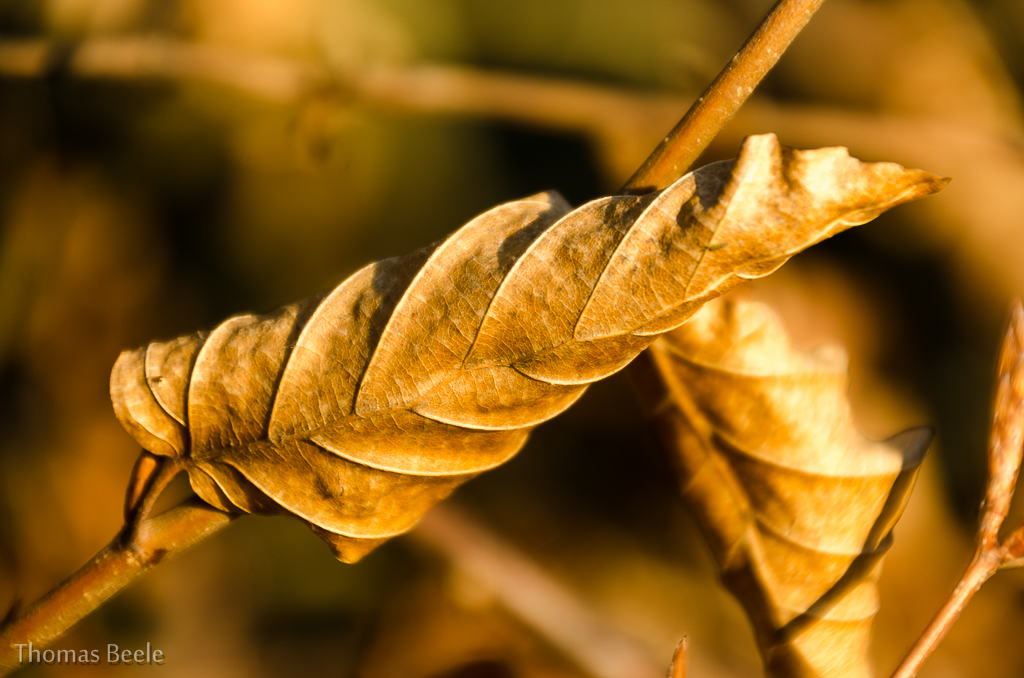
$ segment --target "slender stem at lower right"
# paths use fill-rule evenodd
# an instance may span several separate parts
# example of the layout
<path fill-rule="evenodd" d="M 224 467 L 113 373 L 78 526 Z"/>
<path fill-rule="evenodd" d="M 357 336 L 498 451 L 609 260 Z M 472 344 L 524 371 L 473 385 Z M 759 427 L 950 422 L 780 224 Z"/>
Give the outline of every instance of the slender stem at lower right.
<path fill-rule="evenodd" d="M 972 597 L 980 588 L 1000 567 L 1000 555 L 998 550 L 979 550 L 945 603 L 901 664 L 893 674 L 891 678 L 911 678 L 916 675 L 924 661 L 932 652 L 958 618 Z"/>

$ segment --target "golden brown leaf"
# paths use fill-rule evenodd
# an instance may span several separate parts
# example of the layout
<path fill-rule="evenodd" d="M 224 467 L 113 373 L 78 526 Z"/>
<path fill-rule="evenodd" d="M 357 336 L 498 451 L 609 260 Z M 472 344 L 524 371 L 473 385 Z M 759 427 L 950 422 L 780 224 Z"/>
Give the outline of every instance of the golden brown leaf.
<path fill-rule="evenodd" d="M 853 678 L 873 675 L 867 655 L 871 621 L 877 609 L 877 579 L 882 558 L 892 542 L 892 528 L 904 509 L 932 433 L 927 428 L 912 429 L 883 442 L 870 442 L 856 430 L 846 399 L 846 357 L 834 346 L 803 353 L 792 348 L 778 318 L 766 305 L 715 300 L 684 325 L 651 345 L 649 359 L 638 372 L 641 390 L 654 410 L 656 427 L 677 461 L 684 498 L 695 514 L 721 568 L 723 579 L 747 610 L 770 676 L 779 678 L 806 677 Z"/>
<path fill-rule="evenodd" d="M 557 194 L 547 193 L 501 205 L 479 216 L 444 241 L 406 256 L 366 266 L 326 296 L 288 306 L 266 316 L 235 316 L 213 330 L 123 353 L 114 367 L 110 386 L 116 414 L 129 431 L 150 452 L 185 459 L 193 488 L 203 499 L 220 508 L 258 513 L 290 513 L 306 521 L 345 560 L 356 560 L 388 537 L 407 531 L 426 510 L 465 480 L 508 459 L 522 446 L 531 428 L 569 407 L 590 384 L 622 368 L 660 334 L 683 323 L 705 302 L 744 280 L 769 273 L 802 249 L 897 204 L 940 190 L 946 182 L 930 174 L 889 163 L 861 164 L 840 148 L 798 151 L 781 147 L 772 134 L 748 138 L 737 160 L 708 165 L 655 194 L 601 198 L 572 211 Z"/>

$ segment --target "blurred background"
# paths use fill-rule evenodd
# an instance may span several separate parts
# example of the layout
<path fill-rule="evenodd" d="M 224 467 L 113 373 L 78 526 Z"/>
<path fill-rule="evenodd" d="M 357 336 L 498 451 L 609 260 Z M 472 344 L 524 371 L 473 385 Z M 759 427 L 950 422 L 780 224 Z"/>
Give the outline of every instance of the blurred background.
<path fill-rule="evenodd" d="M 109 370 L 121 350 L 216 324 L 237 311 L 261 312 L 331 288 L 364 263 L 414 250 L 445 235 L 491 205 L 554 187 L 575 204 L 616 191 L 749 34 L 772 3 L 763 0 L 500 0 L 3 0 L 0 17 L 0 603 L 37 598 L 105 545 L 119 529 L 124 485 L 139 449 L 114 418 L 107 393 Z M 295 520 L 248 517 L 150 574 L 78 626 L 58 648 L 156 647 L 168 657 L 165 667 L 32 667 L 21 675 L 356 676 L 367 678 L 511 678 L 626 676 L 603 664 L 601 647 L 618 647 L 637 677 L 662 675 L 680 636 L 689 635 L 692 676 L 705 678 L 761 675 L 752 635 L 738 605 L 721 590 L 711 558 L 677 496 L 671 466 L 648 431 L 626 376 L 596 384 L 570 412 L 539 428 L 519 456 L 458 490 L 445 529 L 393 540 L 353 567 L 336 562 L 324 544 Z M 995 356 L 1010 299 L 1024 291 L 1024 41 L 1024 5 L 1017 0 L 829 0 L 742 112 L 706 153 L 706 161 L 733 157 L 746 134 L 776 132 L 784 144 L 804 148 L 844 145 L 864 160 L 892 160 L 955 179 L 941 195 L 902 208 L 814 248 L 740 295 L 769 301 L 782 315 L 800 347 L 839 341 L 851 355 L 851 401 L 864 432 L 877 439 L 925 422 L 939 434 L 884 568 L 874 651 L 880 675 L 888 675 L 938 607 L 968 560 L 981 487 Z M 1008 571 L 985 586 L 921 676 L 1024 676 L 1024 576 Z M 562 604 L 561 628 L 600 629 L 601 642 L 570 647 L 514 603 L 518 592 L 536 586 Z M 473 571 L 474 547 L 493 568 Z"/>

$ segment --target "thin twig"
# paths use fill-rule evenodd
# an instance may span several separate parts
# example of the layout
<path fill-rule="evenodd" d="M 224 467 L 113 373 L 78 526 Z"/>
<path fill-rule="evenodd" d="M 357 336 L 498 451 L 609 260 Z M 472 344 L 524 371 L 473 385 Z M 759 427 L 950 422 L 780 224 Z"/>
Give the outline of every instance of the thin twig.
<path fill-rule="evenodd" d="M 326 76 L 324 70 L 309 62 L 278 58 L 207 44 L 186 43 L 154 36 L 136 36 L 108 39 L 94 39 L 70 47 L 39 39 L 0 41 L 0 74 L 10 77 L 41 77 L 57 69 L 81 77 L 116 78 L 162 78 L 202 80 L 238 89 L 267 100 L 282 102 L 292 101 L 305 94 Z"/>
<path fill-rule="evenodd" d="M 714 81 L 619 192 L 639 194 L 663 188 L 684 175 L 689 168 L 746 100 L 764 77 L 771 69 L 825 0 L 780 0 L 752 35 Z"/>
<path fill-rule="evenodd" d="M 898 668 L 892 675 L 892 678 L 911 678 L 916 675 L 924 661 L 933 651 L 959 617 L 969 601 L 980 588 L 999 568 L 999 559 L 997 554 L 991 551 L 979 551 L 976 555 L 945 603 Z"/>
<path fill-rule="evenodd" d="M 640 130 L 676 114 L 688 97 L 676 94 L 646 94 L 570 80 L 506 73 L 450 64 L 423 63 L 406 66 L 379 64 L 356 73 L 333 72 L 315 61 L 270 57 L 254 52 L 150 36 L 131 36 L 85 41 L 69 49 L 42 39 L 0 40 L 0 77 L 41 78 L 59 66 L 78 78 L 190 80 L 211 83 L 274 103 L 293 103 L 311 95 L 335 92 L 348 102 L 353 100 L 376 106 L 425 114 L 453 114 L 493 117 L 556 129 L 578 130 L 603 134 L 625 128 Z"/>
<path fill-rule="evenodd" d="M 231 521 L 233 516 L 213 508 L 195 497 L 161 514 L 142 522 L 132 549 L 123 545 L 120 535 L 76 572 L 42 598 L 16 616 L 0 629 L 0 675 L 20 666 L 18 645 L 32 642 L 34 650 L 44 648 L 62 635 L 72 626 L 142 574 L 167 558 L 176 555 L 221 529 Z"/>
<path fill-rule="evenodd" d="M 1001 568 L 1021 566 L 1024 553 L 1024 525 L 1019 527 L 1000 543 L 998 535 L 1009 509 L 1024 453 L 1024 306 L 1019 299 L 1014 304 L 1009 325 L 1000 353 L 988 453 L 988 480 L 980 518 L 976 552 L 969 566 L 943 606 L 894 673 L 891 678 L 912 678 L 953 625 L 969 601 L 985 582 Z"/>

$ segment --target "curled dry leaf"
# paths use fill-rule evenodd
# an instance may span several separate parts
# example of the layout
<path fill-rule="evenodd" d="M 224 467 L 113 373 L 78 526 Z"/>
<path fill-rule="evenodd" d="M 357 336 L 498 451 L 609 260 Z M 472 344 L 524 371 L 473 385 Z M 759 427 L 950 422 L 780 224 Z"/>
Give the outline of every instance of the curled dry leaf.
<path fill-rule="evenodd" d="M 738 159 L 703 167 L 656 194 L 601 198 L 572 211 L 558 194 L 548 193 L 501 205 L 475 218 L 445 240 L 407 256 L 370 264 L 327 295 L 290 305 L 266 316 L 234 316 L 212 330 L 122 353 L 112 371 L 111 390 L 116 416 L 143 447 L 155 454 L 182 458 L 196 493 L 216 507 L 258 513 L 290 513 L 307 522 L 346 561 L 355 561 L 385 539 L 408 530 L 426 510 L 467 479 L 505 461 L 522 446 L 531 428 L 569 407 L 591 383 L 621 369 L 661 333 L 682 324 L 705 302 L 747 278 L 765 276 L 803 248 L 898 204 L 940 190 L 946 183 L 934 175 L 888 163 L 862 164 L 841 148 L 799 151 L 781 147 L 772 134 L 748 138 Z"/>
<path fill-rule="evenodd" d="M 703 529 L 722 571 L 723 580 L 746 608 L 770 676 L 847 678 L 872 676 L 867 654 L 871 621 L 877 609 L 876 583 L 882 557 L 891 544 L 893 527 L 903 510 L 932 433 L 928 428 L 911 429 L 885 442 L 870 442 L 856 430 L 845 396 L 847 381 L 845 354 L 829 346 L 810 353 L 793 350 L 777 316 L 765 305 L 717 300 L 705 306 L 692 320 L 651 345 L 650 358 L 636 373 L 642 394 L 652 408 L 659 434 L 674 453 L 685 498 Z"/>

